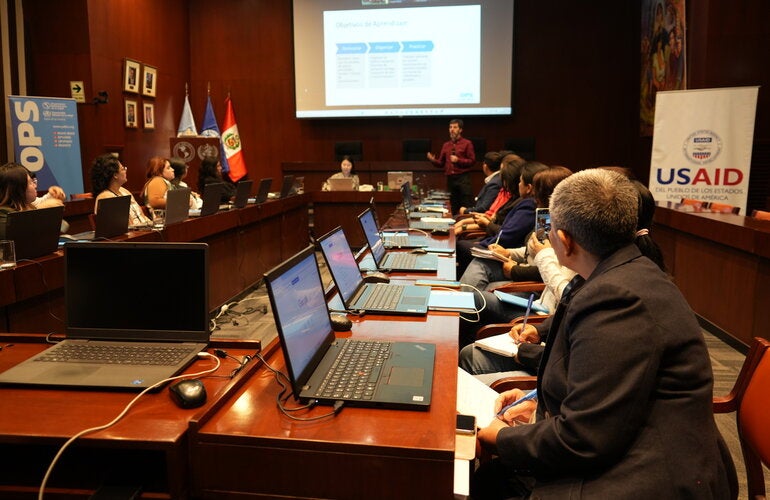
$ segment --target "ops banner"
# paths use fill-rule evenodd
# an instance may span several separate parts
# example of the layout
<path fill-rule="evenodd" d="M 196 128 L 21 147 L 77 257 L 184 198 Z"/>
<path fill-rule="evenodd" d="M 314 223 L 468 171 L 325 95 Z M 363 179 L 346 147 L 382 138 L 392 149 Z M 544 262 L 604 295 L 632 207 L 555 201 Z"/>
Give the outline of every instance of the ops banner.
<path fill-rule="evenodd" d="M 18 96 L 8 96 L 16 161 L 37 174 L 39 192 L 46 190 L 53 185 L 58 185 L 68 194 L 83 192 L 83 183 L 76 103 L 73 99 L 61 98 Z"/>

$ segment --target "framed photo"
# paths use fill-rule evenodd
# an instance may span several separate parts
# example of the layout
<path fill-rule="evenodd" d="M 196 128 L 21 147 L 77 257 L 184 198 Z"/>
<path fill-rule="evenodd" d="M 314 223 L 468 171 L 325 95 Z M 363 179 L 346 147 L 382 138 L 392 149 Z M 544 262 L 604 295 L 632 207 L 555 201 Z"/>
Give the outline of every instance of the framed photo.
<path fill-rule="evenodd" d="M 125 127 L 130 128 L 138 128 L 138 102 L 133 99 L 124 99 L 125 121 Z"/>
<path fill-rule="evenodd" d="M 157 78 L 157 68 L 149 65 L 144 65 L 144 68 L 142 82 L 142 94 L 145 96 L 154 97 L 156 96 Z"/>
<path fill-rule="evenodd" d="M 143 103 L 143 125 L 145 129 L 155 129 L 155 124 L 154 103 Z"/>
<path fill-rule="evenodd" d="M 138 93 L 140 88 L 140 62 L 126 58 L 124 61 L 123 90 L 125 92 Z"/>

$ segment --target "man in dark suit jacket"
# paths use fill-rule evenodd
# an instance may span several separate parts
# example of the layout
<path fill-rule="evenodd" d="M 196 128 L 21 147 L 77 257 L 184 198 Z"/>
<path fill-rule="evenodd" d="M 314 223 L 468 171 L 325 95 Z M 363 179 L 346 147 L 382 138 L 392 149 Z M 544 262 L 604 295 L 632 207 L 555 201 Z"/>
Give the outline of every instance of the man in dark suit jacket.
<path fill-rule="evenodd" d="M 496 152 L 489 152 L 485 154 L 482 164 L 482 169 L 485 175 L 485 183 L 479 192 L 475 200 L 475 205 L 470 207 L 461 207 L 458 214 L 474 213 L 483 213 L 487 211 L 495 200 L 502 187 L 502 181 L 499 173 L 501 164 L 502 157 L 500 153 Z"/>
<path fill-rule="evenodd" d="M 624 176 L 607 170 L 593 169 L 580 172 L 559 183 L 551 198 L 552 231 L 549 238 L 560 262 L 579 273 L 551 319 L 544 327 L 549 328 L 545 351 L 539 368 L 537 412 L 535 423 L 509 426 L 524 405 L 515 406 L 477 434 L 484 449 L 500 457 L 477 472 L 471 495 L 475 498 L 532 494 L 532 498 L 622 498 L 626 499 L 675 498 L 729 498 L 728 473 L 733 467 L 723 461 L 720 438 L 712 413 L 712 373 L 708 353 L 697 321 L 685 300 L 670 279 L 633 245 L 637 214 L 637 191 Z M 498 410 L 522 395 L 521 390 L 502 394 L 496 404 Z"/>

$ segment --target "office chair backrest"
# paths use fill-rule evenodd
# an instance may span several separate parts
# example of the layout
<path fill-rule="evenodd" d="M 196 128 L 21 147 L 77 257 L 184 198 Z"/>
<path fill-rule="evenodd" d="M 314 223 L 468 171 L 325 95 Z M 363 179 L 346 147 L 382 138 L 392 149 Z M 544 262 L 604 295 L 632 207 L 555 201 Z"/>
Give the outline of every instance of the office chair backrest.
<path fill-rule="evenodd" d="M 755 338 L 734 386 L 729 396 L 721 398 L 714 398 L 714 412 L 721 413 L 736 411 L 736 422 L 747 475 L 748 498 L 765 498 L 765 489 L 763 465 L 770 465 L 770 435 L 767 431 L 767 425 L 770 419 L 770 342 L 761 338 Z"/>
<path fill-rule="evenodd" d="M 711 212 L 718 213 L 729 213 L 738 214 L 741 208 L 736 206 L 720 203 L 709 203 L 708 207 Z"/>

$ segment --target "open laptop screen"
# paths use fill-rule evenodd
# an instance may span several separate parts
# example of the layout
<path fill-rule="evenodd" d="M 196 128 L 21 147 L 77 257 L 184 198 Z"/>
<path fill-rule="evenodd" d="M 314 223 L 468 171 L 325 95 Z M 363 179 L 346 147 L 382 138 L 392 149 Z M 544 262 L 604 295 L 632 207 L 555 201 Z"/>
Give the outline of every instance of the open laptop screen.
<path fill-rule="evenodd" d="M 375 263 L 379 265 L 383 258 L 386 251 L 378 230 L 376 221 L 372 212 L 371 209 L 366 209 L 359 217 L 360 224 L 364 233 Z"/>
<path fill-rule="evenodd" d="M 208 245 L 201 243 L 127 243 L 69 243 L 64 245 L 65 267 L 65 284 L 66 332 L 68 337 L 108 340 L 148 340 L 209 342 L 208 281 Z M 174 268 L 180 272 L 171 273 L 163 271 Z"/>
<path fill-rule="evenodd" d="M 299 395 L 299 390 L 310 375 L 325 352 L 323 348 L 334 337 L 318 267 L 312 247 L 309 247 L 293 258 L 266 274 L 274 317 L 280 334 L 286 362 L 296 384 L 295 395 Z"/>
<path fill-rule="evenodd" d="M 339 227 L 319 239 L 320 246 L 340 295 L 343 302 L 347 305 L 362 281 L 361 273 L 342 228 Z"/>
<path fill-rule="evenodd" d="M 404 208 L 407 213 L 412 211 L 410 183 L 405 181 L 400 187 L 401 192 L 403 201 Z"/>

